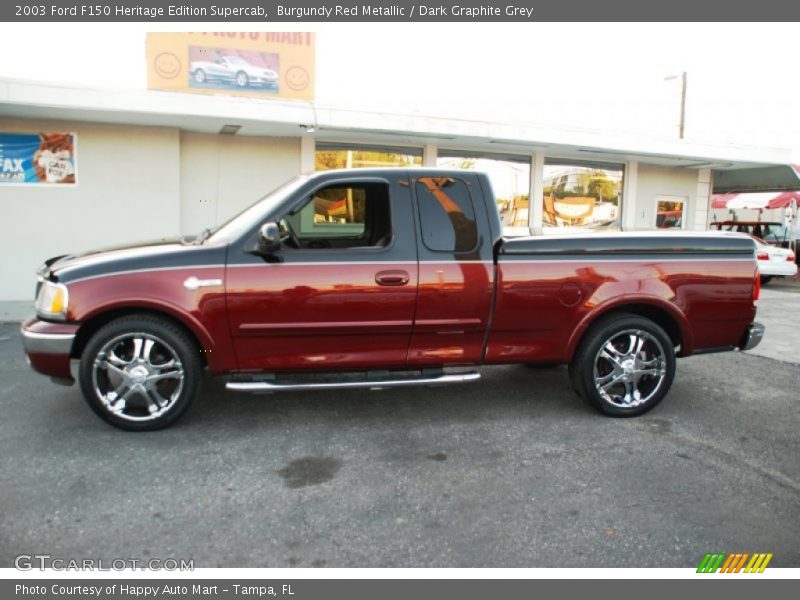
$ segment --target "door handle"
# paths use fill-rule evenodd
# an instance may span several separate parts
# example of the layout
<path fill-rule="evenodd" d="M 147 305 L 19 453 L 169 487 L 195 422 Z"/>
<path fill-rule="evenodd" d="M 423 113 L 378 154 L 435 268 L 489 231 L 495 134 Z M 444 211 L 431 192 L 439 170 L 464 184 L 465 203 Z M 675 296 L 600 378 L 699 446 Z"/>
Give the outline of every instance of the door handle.
<path fill-rule="evenodd" d="M 409 273 L 403 270 L 387 270 L 378 272 L 375 276 L 376 283 L 383 286 L 402 286 L 407 284 L 410 278 Z"/>

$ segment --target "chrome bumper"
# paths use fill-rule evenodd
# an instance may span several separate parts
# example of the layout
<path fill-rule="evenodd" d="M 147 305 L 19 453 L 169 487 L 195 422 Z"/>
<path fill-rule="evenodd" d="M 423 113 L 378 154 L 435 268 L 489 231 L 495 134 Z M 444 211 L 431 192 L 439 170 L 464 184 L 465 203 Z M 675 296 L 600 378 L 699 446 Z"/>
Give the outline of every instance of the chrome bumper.
<path fill-rule="evenodd" d="M 749 350 L 757 346 L 761 341 L 765 332 L 765 325 L 755 322 L 749 326 L 746 338 L 740 350 Z"/>
<path fill-rule="evenodd" d="M 29 354 L 60 354 L 69 355 L 75 338 L 75 334 L 57 333 L 40 333 L 28 330 L 23 324 L 21 331 L 25 351 Z"/>
<path fill-rule="evenodd" d="M 49 376 L 54 382 L 71 385 L 74 381 L 71 372 L 71 357 L 72 347 L 79 328 L 79 324 L 69 323 L 56 323 L 41 321 L 32 317 L 22 325 L 21 334 L 24 349 L 31 367 L 37 372 Z"/>

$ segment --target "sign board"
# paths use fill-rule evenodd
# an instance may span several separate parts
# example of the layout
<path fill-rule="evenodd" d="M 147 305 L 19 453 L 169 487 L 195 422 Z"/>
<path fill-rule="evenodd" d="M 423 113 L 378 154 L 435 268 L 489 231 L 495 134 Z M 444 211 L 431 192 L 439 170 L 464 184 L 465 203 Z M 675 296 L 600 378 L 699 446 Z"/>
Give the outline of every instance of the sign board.
<path fill-rule="evenodd" d="M 308 32 L 210 32 L 147 33 L 148 89 L 209 94 L 221 94 L 265 98 L 313 100 L 315 69 L 315 34 Z"/>
<path fill-rule="evenodd" d="M 77 180 L 76 133 L 0 133 L 0 185 L 74 185 Z"/>

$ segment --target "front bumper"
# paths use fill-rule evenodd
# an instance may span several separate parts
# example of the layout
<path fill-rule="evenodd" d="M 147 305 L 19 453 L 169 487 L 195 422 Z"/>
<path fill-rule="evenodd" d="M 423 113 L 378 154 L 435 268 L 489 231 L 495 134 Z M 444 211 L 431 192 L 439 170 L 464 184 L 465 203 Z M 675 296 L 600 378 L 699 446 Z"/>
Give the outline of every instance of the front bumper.
<path fill-rule="evenodd" d="M 63 323 L 53 323 L 32 318 L 22 325 L 21 332 L 24 348 L 30 364 L 35 371 L 48 376 L 61 383 L 74 383 L 70 368 L 70 356 L 79 325 Z"/>
<path fill-rule="evenodd" d="M 742 350 L 749 350 L 757 346 L 763 338 L 765 331 L 765 325 L 755 322 L 749 326 L 749 327 L 744 340 L 740 348 Z"/>

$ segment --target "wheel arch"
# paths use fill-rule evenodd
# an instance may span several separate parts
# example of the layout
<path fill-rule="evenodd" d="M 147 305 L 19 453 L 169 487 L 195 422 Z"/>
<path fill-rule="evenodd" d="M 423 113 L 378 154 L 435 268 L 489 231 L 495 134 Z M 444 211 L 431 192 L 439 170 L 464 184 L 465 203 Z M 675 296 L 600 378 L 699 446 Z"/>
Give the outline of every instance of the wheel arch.
<path fill-rule="evenodd" d="M 167 320 L 185 332 L 196 346 L 201 357 L 203 367 L 209 366 L 206 353 L 200 351 L 204 348 L 213 346 L 212 338 L 202 325 L 190 317 L 180 314 L 176 311 L 149 305 L 123 305 L 108 307 L 95 311 L 84 320 L 77 332 L 71 351 L 71 358 L 80 358 L 91 337 L 101 328 L 108 323 L 122 317 L 134 315 L 156 316 Z"/>
<path fill-rule="evenodd" d="M 693 340 L 687 319 L 673 304 L 652 298 L 639 298 L 635 299 L 622 299 L 598 308 L 585 317 L 575 329 L 568 343 L 567 352 L 567 362 L 571 362 L 579 346 L 592 326 L 601 319 L 607 318 L 615 313 L 622 314 L 634 314 L 651 320 L 660 326 L 668 335 L 677 351 L 677 356 L 685 356 L 691 353 L 693 346 Z"/>

